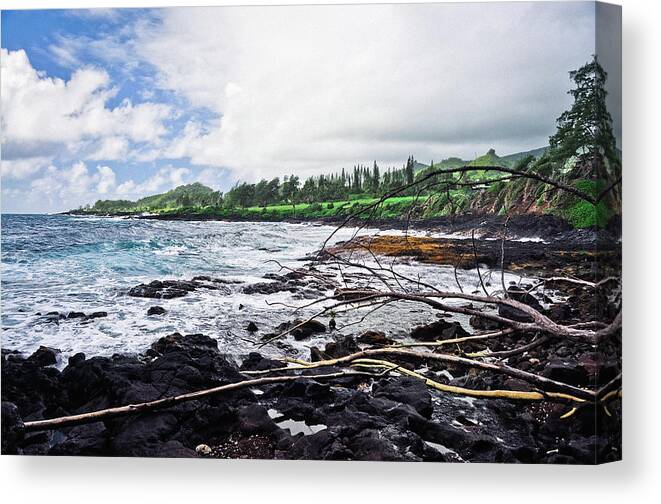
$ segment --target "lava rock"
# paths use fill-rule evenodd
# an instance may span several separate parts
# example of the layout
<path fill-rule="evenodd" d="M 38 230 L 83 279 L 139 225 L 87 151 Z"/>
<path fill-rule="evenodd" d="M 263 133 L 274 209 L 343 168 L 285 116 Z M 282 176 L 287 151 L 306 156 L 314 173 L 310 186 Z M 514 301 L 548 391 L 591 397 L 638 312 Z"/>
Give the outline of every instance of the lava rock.
<path fill-rule="evenodd" d="M 147 314 L 148 316 L 157 315 L 162 315 L 166 313 L 166 309 L 160 306 L 153 306 L 148 309 Z"/>
<path fill-rule="evenodd" d="M 544 313 L 544 309 L 537 299 L 534 296 L 515 285 L 512 285 L 507 288 L 508 295 L 511 299 L 520 302 L 529 306 L 541 313 Z M 533 320 L 531 316 L 516 308 L 506 305 L 499 305 L 498 309 L 498 313 L 501 317 L 522 322 L 532 322 Z"/>
<path fill-rule="evenodd" d="M 28 360 L 35 363 L 40 366 L 48 366 L 53 365 L 57 363 L 57 357 L 61 352 L 60 350 L 44 346 L 40 346 L 33 354 L 28 357 Z"/>
<path fill-rule="evenodd" d="M 24 426 L 17 407 L 13 402 L 2 401 L 1 406 L 1 451 L 3 455 L 18 453 L 18 444 L 23 438 L 23 428 Z"/>
<path fill-rule="evenodd" d="M 469 320 L 469 325 L 474 328 L 480 330 L 492 331 L 493 330 L 498 330 L 506 326 L 499 322 L 475 315 L 472 315 Z"/>
<path fill-rule="evenodd" d="M 383 332 L 379 331 L 369 330 L 364 332 L 357 338 L 357 342 L 363 344 L 378 346 L 386 346 L 391 345 L 395 342 L 386 336 Z"/>
<path fill-rule="evenodd" d="M 426 325 L 416 327 L 411 331 L 410 336 L 414 339 L 420 341 L 433 341 L 467 336 L 469 335 L 458 322 L 448 322 L 444 320 L 439 320 Z"/>
<path fill-rule="evenodd" d="M 248 332 L 254 332 L 258 331 L 258 327 L 257 326 L 254 322 L 250 321 L 247 326 L 246 329 Z"/>
<path fill-rule="evenodd" d="M 585 368 L 575 363 L 556 358 L 549 361 L 541 374 L 545 377 L 548 378 L 565 383 L 577 386 L 583 386 L 588 384 L 590 380 L 589 374 Z"/>
<path fill-rule="evenodd" d="M 292 328 L 297 327 L 289 333 L 298 341 L 311 337 L 314 334 L 326 332 L 326 326 L 322 323 L 316 320 L 304 321 L 300 319 L 297 319 L 293 321 L 280 324 L 276 329 L 278 334 L 288 331 Z"/>
<path fill-rule="evenodd" d="M 373 392 L 375 397 L 383 397 L 412 406 L 418 413 L 427 418 L 431 418 L 433 410 L 432 405 L 431 396 L 427 387 L 421 380 L 410 377 L 403 377 L 394 379 L 383 379 L 373 385 Z"/>
<path fill-rule="evenodd" d="M 311 356 L 312 362 L 325 359 L 319 357 L 325 356 L 326 359 L 331 358 L 337 358 L 346 356 L 360 351 L 360 347 L 356 343 L 353 337 L 349 336 L 341 336 L 336 341 L 326 344 L 322 355 L 316 352 L 311 352 Z"/>

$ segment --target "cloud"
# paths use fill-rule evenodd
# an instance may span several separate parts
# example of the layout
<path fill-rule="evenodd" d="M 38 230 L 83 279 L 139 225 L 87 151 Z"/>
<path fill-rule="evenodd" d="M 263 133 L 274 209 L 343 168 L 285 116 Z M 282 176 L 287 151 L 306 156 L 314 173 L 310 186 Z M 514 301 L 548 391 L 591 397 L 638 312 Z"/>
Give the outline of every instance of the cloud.
<path fill-rule="evenodd" d="M 115 170 L 105 165 L 98 165 L 94 168 L 90 169 L 85 162 L 79 161 L 67 167 L 59 167 L 52 164 L 44 168 L 39 175 L 22 187 L 3 187 L 3 205 L 13 211 L 37 211 L 48 212 L 75 208 L 93 202 L 97 199 L 136 199 L 159 192 L 163 192 L 183 184 L 206 177 L 203 171 L 194 178 L 190 169 L 182 167 L 166 166 L 161 168 L 155 173 L 141 182 L 137 182 L 132 178 L 119 182 Z"/>
<path fill-rule="evenodd" d="M 167 157 L 189 157 L 194 164 L 231 167 L 240 178 L 252 179 L 291 172 L 312 173 L 376 159 L 387 164 L 401 164 L 410 153 L 422 160 L 453 155 L 471 157 L 495 146 L 501 153 L 543 145 L 554 129 L 554 119 L 569 105 L 567 73 L 587 61 L 594 49 L 594 9 L 587 4 L 549 4 L 507 3 L 491 5 L 477 4 L 264 7 L 255 8 L 163 9 L 160 23 L 150 23 L 137 33 L 136 52 L 158 70 L 157 85 L 186 97 L 193 107 L 204 107 L 216 113 L 216 120 L 190 124 L 160 155 Z"/>
<path fill-rule="evenodd" d="M 4 159 L 0 162 L 1 168 L 1 174 L 3 179 L 11 179 L 20 180 L 28 178 L 34 175 L 53 162 L 51 157 L 33 157 L 31 158 L 25 158 L 10 160 Z"/>
<path fill-rule="evenodd" d="M 90 151 L 95 144 L 100 143 L 91 153 L 91 159 L 116 158 L 129 141 L 135 143 L 156 143 L 167 131 L 164 121 L 170 117 L 172 111 L 170 105 L 148 102 L 133 104 L 128 98 L 112 109 L 106 104 L 115 94 L 108 73 L 103 70 L 87 67 L 74 71 L 68 81 L 49 77 L 33 68 L 24 50 L 8 51 L 2 48 L 2 141 L 4 158 L 34 157 L 57 154 L 75 157 Z"/>

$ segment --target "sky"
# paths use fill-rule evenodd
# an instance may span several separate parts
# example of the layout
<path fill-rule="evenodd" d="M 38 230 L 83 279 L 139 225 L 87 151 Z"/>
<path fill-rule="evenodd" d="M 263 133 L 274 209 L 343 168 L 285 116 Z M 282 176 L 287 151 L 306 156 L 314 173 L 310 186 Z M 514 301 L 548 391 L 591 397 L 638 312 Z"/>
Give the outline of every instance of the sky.
<path fill-rule="evenodd" d="M 571 105 L 569 72 L 587 62 L 595 51 L 595 8 L 592 2 L 488 4 L 441 4 L 121 9 L 3 11 L 1 44 L 2 158 L 2 211 L 22 213 L 60 212 L 102 199 L 134 199 L 198 181 L 225 192 L 238 180 L 250 182 L 295 173 L 301 177 L 338 171 L 358 163 L 400 167 L 410 154 L 423 163 L 452 156 L 471 159 L 493 147 L 501 155 L 544 146 L 555 129 L 555 119 Z M 619 118 L 616 114 L 616 132 L 619 139 Z"/>

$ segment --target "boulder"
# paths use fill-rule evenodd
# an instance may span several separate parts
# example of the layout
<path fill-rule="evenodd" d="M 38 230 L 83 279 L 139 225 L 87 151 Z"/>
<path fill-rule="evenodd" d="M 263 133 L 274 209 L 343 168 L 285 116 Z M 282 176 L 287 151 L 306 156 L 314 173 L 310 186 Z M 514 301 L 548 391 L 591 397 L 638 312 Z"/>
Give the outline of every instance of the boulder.
<path fill-rule="evenodd" d="M 363 344 L 377 346 L 386 346 L 391 345 L 395 342 L 386 336 L 382 331 L 369 330 L 364 332 L 357 338 L 357 342 Z"/>
<path fill-rule="evenodd" d="M 61 352 L 60 350 L 44 346 L 40 346 L 33 354 L 28 357 L 28 360 L 35 363 L 40 366 L 47 366 L 56 364 L 58 356 Z"/>
<path fill-rule="evenodd" d="M 426 325 L 418 326 L 413 329 L 410 334 L 411 338 L 416 340 L 429 342 L 439 340 L 450 339 L 458 337 L 463 337 L 469 335 L 458 322 L 448 322 L 444 320 L 440 320 Z"/>
<path fill-rule="evenodd" d="M 534 296 L 515 285 L 512 285 L 507 288 L 508 295 L 511 299 L 525 304 L 533 308 L 541 313 L 544 313 L 544 309 L 537 299 Z M 498 310 L 499 316 L 512 320 L 523 322 L 532 322 L 532 317 L 531 316 L 516 308 L 505 305 L 499 305 Z"/>
<path fill-rule="evenodd" d="M 147 314 L 148 316 L 157 315 L 162 315 L 166 313 L 166 311 L 163 307 L 159 306 L 153 306 L 148 309 Z"/>
<path fill-rule="evenodd" d="M 250 332 L 254 332 L 258 331 L 258 327 L 257 326 L 254 322 L 250 321 L 247 326 L 246 329 L 246 331 Z"/>

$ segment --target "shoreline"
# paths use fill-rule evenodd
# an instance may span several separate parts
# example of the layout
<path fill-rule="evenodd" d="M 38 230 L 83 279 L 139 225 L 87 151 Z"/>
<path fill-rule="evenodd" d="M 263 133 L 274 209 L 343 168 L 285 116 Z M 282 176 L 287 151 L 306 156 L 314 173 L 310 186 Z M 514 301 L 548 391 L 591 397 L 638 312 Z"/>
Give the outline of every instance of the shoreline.
<path fill-rule="evenodd" d="M 393 230 L 404 231 L 408 229 L 420 232 L 463 235 L 468 238 L 474 229 L 478 239 L 500 239 L 506 224 L 509 239 L 538 239 L 569 244 L 573 242 L 592 248 L 599 246 L 610 248 L 621 239 L 622 227 L 621 216 L 614 217 L 606 228 L 574 228 L 566 221 L 553 215 L 529 213 L 512 215 L 509 219 L 505 216 L 492 214 L 465 214 L 407 221 L 400 218 L 375 219 L 369 220 L 369 228 L 377 229 L 381 231 Z M 218 221 L 223 222 L 278 223 L 303 224 L 337 226 L 343 224 L 347 217 L 300 218 L 270 219 L 257 219 L 253 217 L 220 217 L 209 214 L 154 214 L 150 215 L 128 214 L 101 214 L 64 212 L 56 215 L 63 215 L 81 217 L 100 217 L 145 220 L 204 222 Z M 363 220 L 353 219 L 347 226 L 352 227 L 363 224 Z"/>

